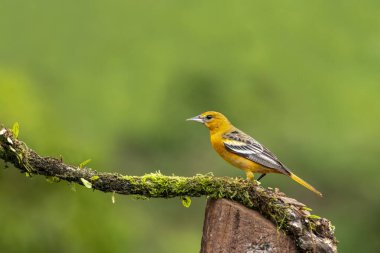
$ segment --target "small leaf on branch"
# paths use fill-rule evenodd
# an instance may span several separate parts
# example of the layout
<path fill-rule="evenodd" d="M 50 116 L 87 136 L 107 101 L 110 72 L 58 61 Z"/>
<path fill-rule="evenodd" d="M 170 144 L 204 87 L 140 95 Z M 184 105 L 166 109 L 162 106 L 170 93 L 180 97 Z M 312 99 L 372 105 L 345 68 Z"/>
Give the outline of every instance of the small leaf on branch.
<path fill-rule="evenodd" d="M 80 162 L 79 168 L 82 168 L 90 162 L 91 162 L 91 159 L 88 159 L 86 160 L 81 163 Z"/>
<path fill-rule="evenodd" d="M 17 140 L 19 133 L 19 123 L 17 122 L 16 121 L 13 125 L 12 130 L 14 138 L 16 138 Z"/>
<path fill-rule="evenodd" d="M 186 197 L 182 197 L 182 205 L 187 208 L 189 208 L 191 204 L 191 198 L 187 196 Z"/>
<path fill-rule="evenodd" d="M 113 204 L 115 204 L 116 199 L 115 198 L 115 192 L 114 190 L 111 198 Z"/>
<path fill-rule="evenodd" d="M 90 182 L 83 178 L 80 178 L 80 179 L 85 187 L 88 188 L 92 188 L 92 186 L 91 182 Z"/>

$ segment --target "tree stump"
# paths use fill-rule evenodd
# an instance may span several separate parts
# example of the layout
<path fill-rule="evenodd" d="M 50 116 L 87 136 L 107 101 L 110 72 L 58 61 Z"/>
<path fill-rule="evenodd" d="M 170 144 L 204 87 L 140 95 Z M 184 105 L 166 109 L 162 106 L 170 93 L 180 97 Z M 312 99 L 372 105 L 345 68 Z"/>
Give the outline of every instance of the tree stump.
<path fill-rule="evenodd" d="M 224 199 L 208 199 L 206 208 L 201 247 L 201 253 L 239 253 L 243 252 L 248 253 L 254 253 L 258 252 L 262 253 L 267 252 L 291 253 L 298 252 L 294 240 L 288 236 L 282 231 L 277 229 L 275 225 L 256 211 L 248 208 L 238 203 Z"/>

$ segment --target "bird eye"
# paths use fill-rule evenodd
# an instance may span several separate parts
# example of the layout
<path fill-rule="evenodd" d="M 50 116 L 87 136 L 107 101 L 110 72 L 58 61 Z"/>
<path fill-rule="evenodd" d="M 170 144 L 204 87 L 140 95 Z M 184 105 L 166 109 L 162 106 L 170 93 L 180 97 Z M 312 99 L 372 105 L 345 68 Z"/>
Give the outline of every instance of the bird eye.
<path fill-rule="evenodd" d="M 213 118 L 212 115 L 208 115 L 205 117 L 207 120 L 211 120 Z"/>

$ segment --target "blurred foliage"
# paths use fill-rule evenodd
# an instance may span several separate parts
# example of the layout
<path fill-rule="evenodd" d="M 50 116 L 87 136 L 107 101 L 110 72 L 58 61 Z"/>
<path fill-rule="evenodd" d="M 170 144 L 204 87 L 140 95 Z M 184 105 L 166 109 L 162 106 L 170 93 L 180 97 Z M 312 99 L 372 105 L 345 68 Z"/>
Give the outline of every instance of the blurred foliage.
<path fill-rule="evenodd" d="M 229 166 L 211 150 L 206 128 L 183 120 L 206 110 L 217 110 L 226 114 L 235 125 L 254 136 L 272 150 L 297 174 L 321 190 L 325 197 L 320 199 L 285 177 L 275 175 L 266 177 L 262 183 L 267 186 L 276 187 L 312 207 L 316 214 L 331 219 L 336 227 L 341 252 L 377 252 L 380 248 L 379 235 L 379 184 L 380 62 L 379 1 L 282 1 L 278 2 L 266 1 L 100 1 L 20 1 L 0 0 L 0 122 L 11 128 L 15 121 L 20 122 L 20 137 L 41 154 L 64 158 L 67 163 L 78 164 L 91 157 L 90 167 L 103 171 L 117 171 L 125 174 L 138 175 L 159 170 L 164 174 L 191 175 L 212 171 L 216 176 L 245 176 L 242 172 Z M 12 168 L 0 170 L 0 252 L 198 252 L 200 245 L 205 199 L 193 199 L 190 208 L 183 208 L 181 199 L 142 201 L 116 194 L 116 203 L 112 204 L 110 195 L 78 187 L 74 193 L 66 183 L 50 184 L 42 177 L 25 178 Z"/>

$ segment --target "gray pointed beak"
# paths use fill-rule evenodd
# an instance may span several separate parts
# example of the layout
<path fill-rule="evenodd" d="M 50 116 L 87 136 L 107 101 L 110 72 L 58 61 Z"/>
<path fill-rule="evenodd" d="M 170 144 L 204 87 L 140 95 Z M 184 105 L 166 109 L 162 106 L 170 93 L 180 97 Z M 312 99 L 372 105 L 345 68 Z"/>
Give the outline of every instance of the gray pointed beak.
<path fill-rule="evenodd" d="M 199 114 L 198 116 L 196 116 L 192 118 L 187 119 L 187 121 L 194 121 L 202 123 L 204 123 L 203 117 L 202 119 Z"/>

